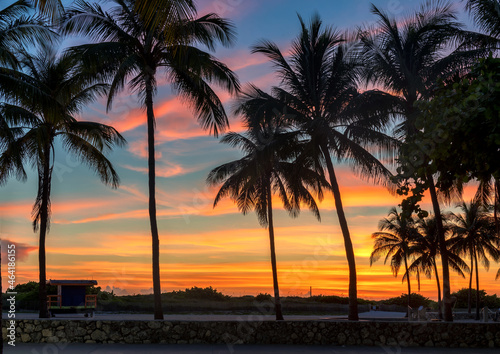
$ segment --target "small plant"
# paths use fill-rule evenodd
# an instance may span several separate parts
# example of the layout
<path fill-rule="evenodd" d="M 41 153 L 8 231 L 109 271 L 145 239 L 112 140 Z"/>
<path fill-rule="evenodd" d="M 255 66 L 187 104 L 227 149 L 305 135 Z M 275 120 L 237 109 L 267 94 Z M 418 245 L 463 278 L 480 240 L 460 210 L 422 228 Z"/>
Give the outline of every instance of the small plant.
<path fill-rule="evenodd" d="M 261 302 L 272 301 L 272 299 L 273 299 L 271 295 L 266 293 L 259 293 L 255 298 L 255 299 L 257 302 Z"/>

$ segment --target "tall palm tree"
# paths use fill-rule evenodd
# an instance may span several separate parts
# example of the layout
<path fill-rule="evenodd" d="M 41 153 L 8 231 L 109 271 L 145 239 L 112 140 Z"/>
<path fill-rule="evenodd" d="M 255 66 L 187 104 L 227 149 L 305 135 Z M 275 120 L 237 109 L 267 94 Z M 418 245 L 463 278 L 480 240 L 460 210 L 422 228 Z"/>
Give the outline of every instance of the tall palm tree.
<path fill-rule="evenodd" d="M 475 267 L 476 283 L 476 320 L 479 320 L 479 282 L 478 261 L 481 261 L 485 269 L 489 269 L 489 261 L 488 256 L 496 261 L 500 260 L 500 237 L 495 231 L 494 223 L 487 209 L 479 200 L 475 199 L 468 203 L 462 202 L 458 206 L 463 213 L 459 214 L 451 213 L 451 219 L 453 222 L 452 228 L 454 235 L 450 241 L 451 245 L 451 250 L 460 255 L 468 255 L 471 261 L 470 270 L 468 308 L 469 314 L 471 311 L 471 295 L 473 272 Z"/>
<path fill-rule="evenodd" d="M 105 157 L 104 152 L 111 149 L 114 145 L 123 146 L 126 140 L 112 127 L 92 122 L 78 120 L 74 117 L 80 113 L 83 107 L 105 93 L 109 85 L 101 83 L 92 75 L 83 74 L 77 71 L 76 59 L 67 54 L 58 55 L 53 47 L 42 47 L 37 56 L 32 57 L 25 53 L 21 56 L 20 61 L 23 71 L 4 68 L 0 68 L 0 93 L 7 100 L 0 105 L 2 132 L 0 136 L 0 184 L 5 183 L 10 176 L 14 176 L 19 180 L 26 180 L 27 176 L 23 163 L 29 163 L 38 170 L 38 191 L 32 213 L 34 231 L 39 231 L 40 318 L 48 317 L 47 307 L 45 241 L 49 226 L 51 211 L 50 193 L 55 151 L 54 142 L 59 139 L 66 150 L 94 170 L 103 182 L 114 187 L 118 187 L 119 179 L 109 160 Z"/>
<path fill-rule="evenodd" d="M 427 1 L 413 16 L 403 19 L 395 19 L 372 4 L 372 13 L 378 17 L 378 24 L 376 30 L 370 29 L 360 31 L 359 36 L 361 43 L 360 57 L 364 61 L 363 77 L 365 82 L 383 86 L 393 99 L 400 101 L 396 106 L 403 120 L 396 129 L 396 135 L 403 140 L 416 134 L 415 121 L 419 111 L 415 104 L 419 100 L 427 100 L 431 99 L 439 79 L 450 80 L 476 62 L 477 58 L 487 56 L 487 49 L 472 49 L 468 50 L 454 49 L 453 44 L 469 38 L 470 34 L 463 30 L 463 25 L 458 22 L 451 1 Z M 426 178 L 436 219 L 440 245 L 443 276 L 444 317 L 446 321 L 453 321 L 451 306 L 449 270 L 443 226 L 437 192 L 431 172 L 426 172 Z"/>
<path fill-rule="evenodd" d="M 250 211 L 255 210 L 261 225 L 268 228 L 270 244 L 276 320 L 283 320 L 278 282 L 273 215 L 272 195 L 277 193 L 285 208 L 292 217 L 296 217 L 300 210 L 300 204 L 304 202 L 319 220 L 320 214 L 314 198 L 308 189 L 313 188 L 322 199 L 322 187 L 328 185 L 325 179 L 314 171 L 308 168 L 304 161 L 299 165 L 290 160 L 297 155 L 296 151 L 300 151 L 297 132 L 286 130 L 286 125 L 280 116 L 276 117 L 274 112 L 268 110 L 266 119 L 261 121 L 258 127 L 252 126 L 245 135 L 230 132 L 222 138 L 221 142 L 229 144 L 234 147 L 238 147 L 246 154 L 242 158 L 219 166 L 211 171 L 207 179 L 208 183 L 212 185 L 222 184 L 214 202 L 214 208 L 222 198 L 228 196 L 237 203 L 238 208 L 244 215 Z M 237 111 L 245 116 L 254 112 L 251 100 L 257 96 L 266 97 L 265 93 L 252 86 L 244 97 L 248 100 L 243 102 Z"/>
<path fill-rule="evenodd" d="M 349 270 L 349 320 L 358 320 L 356 267 L 354 251 L 347 221 L 343 208 L 341 194 L 334 168 L 334 162 L 346 162 L 360 175 L 376 182 L 382 182 L 392 174 L 367 149 L 374 151 L 373 147 L 378 146 L 380 152 L 384 153 L 395 148 L 395 141 L 381 131 L 389 119 L 386 115 L 381 115 L 385 120 L 378 119 L 383 110 L 379 102 L 387 102 L 379 98 L 388 96 L 378 91 L 367 91 L 362 94 L 358 92 L 356 82 L 357 64 L 351 61 L 342 35 L 331 28 L 324 27 L 319 16 L 314 15 L 308 27 L 299 15 L 301 32 L 292 43 L 291 53 L 288 59 L 282 53 L 277 45 L 269 41 L 263 41 L 253 47 L 253 52 L 265 54 L 275 66 L 281 79 L 281 86 L 273 88 L 273 99 L 262 100 L 261 104 L 274 105 L 279 112 L 284 112 L 295 127 L 308 137 L 308 143 L 304 147 L 304 152 L 310 153 L 317 162 L 317 167 L 325 168 L 328 172 L 345 247 Z"/>
<path fill-rule="evenodd" d="M 29 1 L 25 0 L 19 0 L 0 10 L 0 65 L 13 68 L 17 67 L 19 63 L 16 56 L 16 52 L 27 46 L 45 42 L 52 42 L 54 33 L 48 27 L 38 20 L 27 16 L 31 7 Z"/>
<path fill-rule="evenodd" d="M 108 95 L 107 108 L 110 109 L 114 98 L 126 85 L 139 94 L 142 106 L 146 109 L 148 138 L 149 215 L 152 238 L 153 286 L 154 296 L 154 319 L 162 319 L 161 292 L 159 256 L 159 240 L 156 216 L 155 185 L 155 157 L 154 134 L 155 129 L 154 100 L 157 89 L 157 79 L 161 74 L 168 79 L 174 89 L 195 111 L 199 121 L 204 129 L 209 129 L 214 135 L 228 127 L 228 120 L 222 103 L 208 83 L 215 82 L 231 93 L 239 90 L 239 83 L 234 74 L 222 63 L 198 47 L 205 46 L 212 51 L 218 41 L 225 45 L 230 45 L 235 37 L 230 23 L 214 14 L 209 14 L 193 20 L 184 18 L 179 14 L 177 21 L 154 27 L 154 21 L 147 26 L 135 10 L 136 3 L 132 0 L 113 0 L 114 5 L 107 13 L 98 5 L 80 1 L 76 8 L 70 9 L 62 29 L 63 33 L 74 33 L 91 36 L 97 43 L 82 45 L 73 49 L 82 59 L 86 66 L 111 80 L 111 87 Z M 175 41 L 165 33 L 175 33 Z"/>
<path fill-rule="evenodd" d="M 500 0 L 467 0 L 466 8 L 471 14 L 475 22 L 481 30 L 495 38 L 500 39 Z"/>
<path fill-rule="evenodd" d="M 411 217 L 407 217 L 404 213 L 398 213 L 397 208 L 392 208 L 389 213 L 387 218 L 382 219 L 379 223 L 379 232 L 372 233 L 372 237 L 375 241 L 373 250 L 370 256 L 370 266 L 381 257 L 385 255 L 384 264 L 390 259 L 390 266 L 394 276 L 397 277 L 400 267 L 404 262 L 405 272 L 403 277 L 403 281 L 407 280 L 408 294 L 408 308 L 410 307 L 411 299 L 411 290 L 409 266 L 408 262 L 413 253 L 414 243 L 418 237 L 418 233 L 415 220 Z"/>
<path fill-rule="evenodd" d="M 440 254 L 439 241 L 436 223 L 436 219 L 432 214 L 427 217 L 418 220 L 416 224 L 418 232 L 418 236 L 414 241 L 413 253 L 414 259 L 407 270 L 411 273 L 422 273 L 429 279 L 434 275 L 436 280 L 438 295 L 438 315 L 439 319 L 443 319 L 441 296 L 441 290 L 440 279 L 438 271 L 436 258 Z M 469 268 L 465 262 L 456 254 L 449 252 L 448 254 L 450 267 L 457 272 L 460 276 L 465 277 L 464 271 L 468 272 Z M 451 228 L 445 214 L 441 217 L 445 222 L 443 226 L 446 234 L 450 234 Z"/>

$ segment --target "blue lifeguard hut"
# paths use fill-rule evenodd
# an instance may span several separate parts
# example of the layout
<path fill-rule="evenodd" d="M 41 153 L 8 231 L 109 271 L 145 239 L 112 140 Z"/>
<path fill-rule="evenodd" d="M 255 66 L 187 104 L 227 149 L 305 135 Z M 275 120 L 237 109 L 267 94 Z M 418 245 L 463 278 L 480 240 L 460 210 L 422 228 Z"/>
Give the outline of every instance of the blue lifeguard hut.
<path fill-rule="evenodd" d="M 51 317 L 55 317 L 55 314 L 68 313 L 83 313 L 87 318 L 90 314 L 92 318 L 97 305 L 97 295 L 86 295 L 86 287 L 98 285 L 96 280 L 49 280 L 47 285 L 54 285 L 58 287 L 57 295 L 48 295 L 48 309 Z"/>

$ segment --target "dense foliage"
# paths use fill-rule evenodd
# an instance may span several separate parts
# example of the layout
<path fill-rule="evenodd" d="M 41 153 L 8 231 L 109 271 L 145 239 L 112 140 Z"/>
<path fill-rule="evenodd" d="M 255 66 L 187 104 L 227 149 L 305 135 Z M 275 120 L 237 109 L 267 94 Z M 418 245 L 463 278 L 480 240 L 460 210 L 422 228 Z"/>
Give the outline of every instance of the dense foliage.
<path fill-rule="evenodd" d="M 482 59 L 465 78 L 451 85 L 442 84 L 438 93 L 434 99 L 421 105 L 422 114 L 417 121 L 417 125 L 421 132 L 416 138 L 411 147 L 418 150 L 432 162 L 433 172 L 439 172 L 438 185 L 443 189 L 449 189 L 455 181 L 466 182 L 472 179 L 483 181 L 500 178 L 500 120 L 500 58 L 490 57 L 486 59 Z"/>
<path fill-rule="evenodd" d="M 491 295 L 487 295 L 486 290 L 480 290 L 479 293 L 480 303 L 480 307 L 488 306 L 491 309 L 500 309 L 500 298 L 495 294 Z M 469 288 L 463 288 L 451 294 L 456 298 L 455 308 L 463 309 L 468 307 L 468 294 Z M 476 296 L 476 290 L 472 288 L 472 297 L 475 298 Z"/>

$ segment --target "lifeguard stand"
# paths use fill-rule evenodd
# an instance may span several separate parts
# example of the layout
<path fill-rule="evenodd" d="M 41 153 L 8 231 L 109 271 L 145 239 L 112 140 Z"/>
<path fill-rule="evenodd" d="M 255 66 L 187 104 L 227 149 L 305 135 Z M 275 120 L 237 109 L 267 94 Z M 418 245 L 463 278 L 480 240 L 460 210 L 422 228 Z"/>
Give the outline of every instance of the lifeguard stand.
<path fill-rule="evenodd" d="M 84 313 L 86 318 L 87 316 L 93 317 L 97 304 L 97 295 L 86 295 L 86 287 L 89 286 L 97 285 L 97 281 L 93 280 L 49 280 L 48 285 L 56 285 L 58 290 L 57 295 L 48 295 L 48 309 L 51 317 L 55 317 L 55 314 L 68 313 Z"/>

